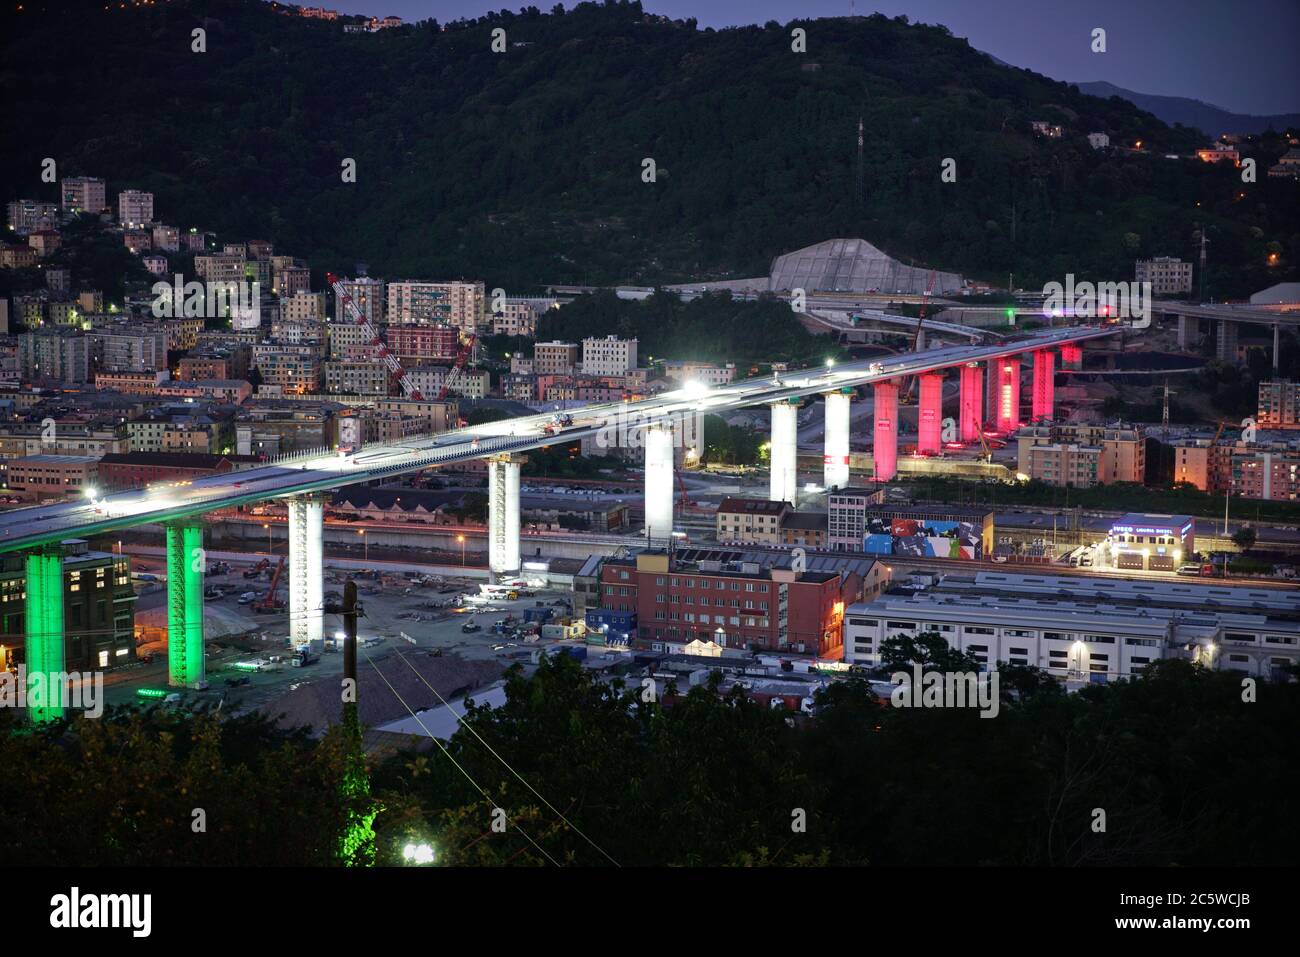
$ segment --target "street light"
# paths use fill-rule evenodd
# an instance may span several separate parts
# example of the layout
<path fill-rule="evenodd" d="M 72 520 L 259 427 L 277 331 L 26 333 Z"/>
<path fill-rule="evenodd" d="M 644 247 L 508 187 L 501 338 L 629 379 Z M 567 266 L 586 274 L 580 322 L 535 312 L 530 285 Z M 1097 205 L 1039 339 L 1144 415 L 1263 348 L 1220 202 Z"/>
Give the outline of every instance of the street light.
<path fill-rule="evenodd" d="M 465 538 L 463 534 L 458 534 L 456 540 L 461 544 L 462 550 L 462 567 L 466 565 L 465 544 Z"/>
<path fill-rule="evenodd" d="M 267 531 L 268 539 L 268 552 L 273 554 L 272 537 L 269 523 L 264 523 L 263 528 Z"/>
<path fill-rule="evenodd" d="M 363 545 L 363 559 L 368 562 L 368 541 L 365 537 L 365 529 L 359 529 L 358 534 L 362 537 Z"/>

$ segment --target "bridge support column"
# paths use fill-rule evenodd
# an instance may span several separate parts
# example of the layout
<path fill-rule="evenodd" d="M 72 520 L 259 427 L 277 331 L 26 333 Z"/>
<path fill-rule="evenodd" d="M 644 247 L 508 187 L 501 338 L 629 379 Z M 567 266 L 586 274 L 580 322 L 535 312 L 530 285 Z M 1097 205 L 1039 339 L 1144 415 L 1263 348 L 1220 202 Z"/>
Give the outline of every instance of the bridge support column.
<path fill-rule="evenodd" d="M 873 454 L 874 480 L 878 482 L 886 482 L 894 479 L 897 473 L 897 429 L 898 385 L 896 381 L 878 381 L 873 383 L 874 393 Z"/>
<path fill-rule="evenodd" d="M 520 533 L 520 476 L 524 457 L 506 453 L 489 457 L 488 502 L 488 529 L 489 571 L 494 575 L 512 575 L 521 569 Z"/>
<path fill-rule="evenodd" d="M 1065 343 L 1060 346 L 1060 354 L 1061 368 L 1082 369 L 1083 351 L 1082 346 L 1078 343 Z"/>
<path fill-rule="evenodd" d="M 942 446 L 942 406 L 944 377 L 942 372 L 930 372 L 919 375 L 918 424 L 918 440 L 917 449 L 920 453 L 939 454 Z"/>
<path fill-rule="evenodd" d="M 57 548 L 44 548 L 26 555 L 25 654 L 27 709 L 28 719 L 35 724 L 47 723 L 63 718 L 67 683 L 61 678 L 65 669 L 64 603 L 63 553 Z"/>
<path fill-rule="evenodd" d="M 1055 353 L 1048 349 L 1043 349 L 1033 352 L 1032 421 L 1049 420 L 1054 418 L 1054 395 Z"/>
<path fill-rule="evenodd" d="M 648 542 L 658 538 L 670 541 L 674 528 L 674 432 L 669 424 L 649 426 L 644 432 L 644 494 L 645 534 Z"/>
<path fill-rule="evenodd" d="M 1275 374 L 1279 372 L 1280 338 L 1280 323 L 1274 323 L 1273 328 L 1273 338 L 1272 367 Z"/>
<path fill-rule="evenodd" d="M 769 500 L 774 501 L 784 501 L 797 505 L 797 434 L 799 402 L 795 400 L 771 403 L 770 474 Z"/>
<path fill-rule="evenodd" d="M 1234 363 L 1238 362 L 1238 324 L 1224 319 L 1219 319 L 1216 340 L 1216 357 L 1222 361 Z"/>
<path fill-rule="evenodd" d="M 824 453 L 824 483 L 827 488 L 840 488 L 848 485 L 850 476 L 849 458 L 850 442 L 851 400 L 854 394 L 852 389 L 848 389 L 825 394 Z"/>
<path fill-rule="evenodd" d="M 318 647 L 323 638 L 324 595 L 323 582 L 323 521 L 324 503 L 319 497 L 305 496 L 290 500 L 288 509 L 289 523 L 289 594 L 290 644 L 294 647 L 306 644 Z"/>
<path fill-rule="evenodd" d="M 168 669 L 168 686 L 198 689 L 206 687 L 203 617 L 203 584 L 206 559 L 203 547 L 202 528 L 198 522 L 177 522 L 166 526 Z"/>
<path fill-rule="evenodd" d="M 1010 433 L 1019 428 L 1020 384 L 1020 371 L 1021 361 L 1018 356 L 1009 356 L 995 361 L 998 372 L 998 385 L 996 415 L 996 430 L 1001 433 Z"/>
<path fill-rule="evenodd" d="M 1178 347 L 1184 351 L 1191 351 L 1195 349 L 1199 341 L 1200 333 L 1198 317 L 1181 315 L 1177 319 L 1178 324 L 1177 341 Z"/>
<path fill-rule="evenodd" d="M 978 363 L 969 363 L 960 367 L 960 380 L 959 437 L 962 442 L 978 442 L 982 430 L 983 416 L 983 397 L 982 393 L 983 379 L 982 371 Z"/>

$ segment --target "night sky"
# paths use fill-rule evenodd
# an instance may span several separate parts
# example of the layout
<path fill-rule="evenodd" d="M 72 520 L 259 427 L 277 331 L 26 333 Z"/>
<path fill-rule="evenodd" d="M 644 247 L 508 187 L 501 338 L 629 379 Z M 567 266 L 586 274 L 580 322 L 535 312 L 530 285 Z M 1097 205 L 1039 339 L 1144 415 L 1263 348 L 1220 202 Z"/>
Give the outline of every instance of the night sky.
<path fill-rule="evenodd" d="M 1029 68 L 1057 79 L 1078 82 L 1104 80 L 1136 92 L 1191 97 L 1235 112 L 1260 114 L 1300 111 L 1300 61 L 1294 52 L 1300 32 L 1300 0 L 963 0 L 857 0 L 857 13 L 905 14 L 915 22 L 941 23 L 979 49 L 1013 65 Z M 642 0 L 645 10 L 675 18 L 695 17 L 701 26 L 716 27 L 806 17 L 842 16 L 849 12 L 850 0 Z M 409 21 L 434 17 L 443 22 L 505 8 L 515 10 L 530 4 L 549 11 L 555 0 L 334 0 L 316 0 L 319 4 L 344 12 L 400 16 Z M 1107 29 L 1107 54 L 1090 52 L 1090 33 L 1095 26 Z"/>

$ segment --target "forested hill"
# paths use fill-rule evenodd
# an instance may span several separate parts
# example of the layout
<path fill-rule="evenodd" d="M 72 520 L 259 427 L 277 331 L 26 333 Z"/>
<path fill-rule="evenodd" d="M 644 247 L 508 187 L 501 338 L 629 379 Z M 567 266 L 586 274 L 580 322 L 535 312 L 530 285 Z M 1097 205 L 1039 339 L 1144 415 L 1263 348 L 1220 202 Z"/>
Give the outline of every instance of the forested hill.
<path fill-rule="evenodd" d="M 55 186 L 39 182 L 40 161 L 54 156 L 61 175 L 103 175 L 113 196 L 123 187 L 151 189 L 164 223 L 212 228 L 232 238 L 265 238 L 321 267 L 368 262 L 374 274 L 481 277 L 514 290 L 542 282 L 660 282 L 764 274 L 775 254 L 833 236 L 863 236 L 898 257 L 1025 286 L 1064 276 L 1131 279 L 1135 255 L 1190 255 L 1197 222 L 1212 226 L 1211 292 L 1236 295 L 1293 276 L 1300 245 L 1295 184 L 1261 179 L 1242 200 L 1235 171 L 1160 157 L 1201 145 L 1196 133 L 1167 126 L 1123 101 L 1091 98 L 1064 84 L 1000 64 L 939 28 L 873 16 L 714 31 L 645 14 L 639 4 L 584 4 L 571 11 L 506 13 L 441 26 L 431 21 L 373 34 L 345 33 L 341 24 L 303 18 L 254 0 L 195 0 L 143 6 L 76 0 L 38 1 L 0 12 L 0 92 L 5 102 L 0 167 L 6 197 L 56 198 Z M 1083 136 L 1105 130 L 1116 144 L 1144 143 L 1145 155 L 1094 153 Z M 1066 127 L 1061 140 L 1034 138 L 1029 122 L 1040 118 Z M 860 195 L 855 159 L 858 117 L 866 123 Z M 793 28 L 807 30 L 807 53 L 791 52 Z M 192 52 L 191 30 L 206 29 L 206 53 Z M 956 160 L 956 183 L 939 180 L 944 158 Z M 1269 242 L 1282 252 L 1281 267 L 1264 268 Z M 341 163 L 356 160 L 356 183 L 342 183 Z M 506 30 L 506 53 L 490 50 L 495 28 Z M 642 182 L 643 159 L 657 163 L 657 182 Z"/>

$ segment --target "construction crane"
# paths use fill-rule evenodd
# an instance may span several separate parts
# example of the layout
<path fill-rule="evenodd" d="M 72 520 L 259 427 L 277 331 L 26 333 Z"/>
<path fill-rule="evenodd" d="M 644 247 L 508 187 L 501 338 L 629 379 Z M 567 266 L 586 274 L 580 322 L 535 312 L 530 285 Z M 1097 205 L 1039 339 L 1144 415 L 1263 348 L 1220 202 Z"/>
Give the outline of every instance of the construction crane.
<path fill-rule="evenodd" d="M 911 351 L 916 352 L 919 348 L 924 322 L 930 297 L 933 291 L 937 275 L 937 270 L 931 270 L 927 279 L 927 286 L 920 306 L 918 321 L 915 332 Z M 916 382 L 916 375 L 909 378 L 907 388 L 902 400 L 903 404 L 911 404 Z"/>
<path fill-rule="evenodd" d="M 452 385 L 453 380 L 462 368 L 473 351 L 476 338 L 475 333 L 470 333 L 458 348 L 455 362 L 444 381 L 436 400 L 440 402 L 445 400 Z M 417 394 L 414 398 L 419 398 Z"/>
<path fill-rule="evenodd" d="M 387 367 L 391 375 L 398 380 L 404 394 L 407 398 L 419 400 L 423 398 L 420 390 L 416 388 L 398 359 L 389 350 L 372 325 L 345 290 L 342 281 L 332 273 L 326 272 L 326 278 L 334 292 L 338 301 L 352 322 L 362 327 L 379 357 Z"/>
<path fill-rule="evenodd" d="M 271 612 L 283 607 L 283 603 L 276 600 L 276 593 L 285 564 L 285 558 L 281 556 L 273 574 L 269 588 L 265 594 L 254 606 L 258 612 Z"/>

